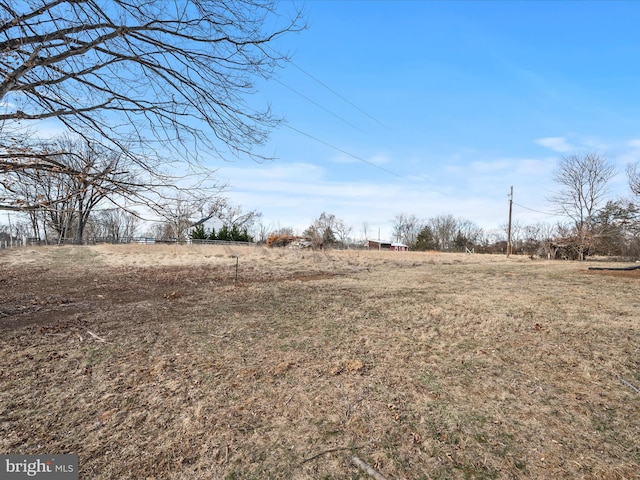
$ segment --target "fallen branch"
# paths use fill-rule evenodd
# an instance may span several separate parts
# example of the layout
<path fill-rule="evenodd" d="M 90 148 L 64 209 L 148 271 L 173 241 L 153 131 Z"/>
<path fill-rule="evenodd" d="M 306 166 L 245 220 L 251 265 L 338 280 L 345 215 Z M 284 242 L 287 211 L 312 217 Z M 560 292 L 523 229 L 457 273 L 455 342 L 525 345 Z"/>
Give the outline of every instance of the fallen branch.
<path fill-rule="evenodd" d="M 106 343 L 106 340 L 92 332 L 88 330 L 87 329 L 87 333 L 93 337 L 95 339 L 104 343 Z"/>
<path fill-rule="evenodd" d="M 354 455 L 351 459 L 351 463 L 359 468 L 365 472 L 370 476 L 376 480 L 388 480 L 383 475 L 374 469 L 366 463 Z"/>
<path fill-rule="evenodd" d="M 589 267 L 589 270 L 608 271 L 627 271 L 636 270 L 640 269 L 640 265 L 635 265 L 637 266 L 621 267 Z"/>
<path fill-rule="evenodd" d="M 321 452 L 309 458 L 302 461 L 301 464 L 303 464 L 311 461 L 325 454 L 334 452 L 338 451 L 356 449 L 361 448 L 356 446 L 357 447 L 340 447 L 327 450 Z"/>
<path fill-rule="evenodd" d="M 637 394 L 640 393 L 640 389 L 639 389 L 629 382 L 625 380 L 619 376 L 616 375 L 616 378 L 622 383 L 628 387 L 635 393 Z"/>

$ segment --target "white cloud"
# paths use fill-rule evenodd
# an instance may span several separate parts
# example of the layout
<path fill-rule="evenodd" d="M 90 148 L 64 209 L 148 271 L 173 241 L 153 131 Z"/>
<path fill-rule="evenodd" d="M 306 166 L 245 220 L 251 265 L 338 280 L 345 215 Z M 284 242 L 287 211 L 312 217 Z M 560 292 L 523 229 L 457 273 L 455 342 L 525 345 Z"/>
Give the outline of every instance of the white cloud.
<path fill-rule="evenodd" d="M 535 139 L 535 143 L 559 153 L 566 153 L 572 151 L 576 149 L 576 147 L 569 143 L 565 137 L 544 137 L 544 138 Z"/>

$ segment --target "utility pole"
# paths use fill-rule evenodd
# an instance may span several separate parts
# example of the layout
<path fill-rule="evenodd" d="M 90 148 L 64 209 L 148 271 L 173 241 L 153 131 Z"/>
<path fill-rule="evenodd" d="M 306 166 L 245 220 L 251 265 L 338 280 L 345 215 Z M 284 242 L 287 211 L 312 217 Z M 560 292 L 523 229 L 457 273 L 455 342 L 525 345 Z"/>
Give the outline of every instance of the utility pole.
<path fill-rule="evenodd" d="M 512 225 L 512 216 L 513 194 L 513 185 L 510 189 L 509 202 L 509 212 L 508 225 L 508 229 L 507 236 L 508 234 L 507 245 L 507 259 L 511 255 L 512 251 L 511 231 Z"/>

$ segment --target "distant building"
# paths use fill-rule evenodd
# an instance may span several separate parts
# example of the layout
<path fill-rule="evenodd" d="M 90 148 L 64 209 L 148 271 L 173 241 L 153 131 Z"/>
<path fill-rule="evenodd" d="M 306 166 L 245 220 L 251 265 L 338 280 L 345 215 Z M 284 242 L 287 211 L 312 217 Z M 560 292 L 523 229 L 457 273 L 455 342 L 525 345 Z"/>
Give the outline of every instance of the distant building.
<path fill-rule="evenodd" d="M 391 242 L 376 240 L 368 240 L 365 245 L 366 248 L 370 250 L 381 250 L 404 251 L 408 251 L 408 246 L 402 243 L 398 242 Z"/>

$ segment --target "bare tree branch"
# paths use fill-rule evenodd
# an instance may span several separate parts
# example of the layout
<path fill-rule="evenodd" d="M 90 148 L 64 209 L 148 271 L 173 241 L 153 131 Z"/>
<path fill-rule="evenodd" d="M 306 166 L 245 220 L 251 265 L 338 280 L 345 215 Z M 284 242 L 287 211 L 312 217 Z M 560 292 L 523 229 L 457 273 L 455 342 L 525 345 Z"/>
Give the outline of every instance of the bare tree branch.
<path fill-rule="evenodd" d="M 300 12 L 287 19 L 276 11 L 276 0 L 25 0 L 17 3 L 11 0 L 0 0 L 0 208 L 30 209 L 44 206 L 14 196 L 22 174 L 28 179 L 38 172 L 67 176 L 77 175 L 70 162 L 59 163 L 61 152 L 41 145 L 42 138 L 24 135 L 25 127 L 36 131 L 43 120 L 56 120 L 71 133 L 92 144 L 101 143 L 107 151 L 119 151 L 138 172 L 147 172 L 146 191 L 166 185 L 175 187 L 180 181 L 166 173 L 172 165 L 174 171 L 201 167 L 200 160 L 202 152 L 224 158 L 229 155 L 248 155 L 258 160 L 265 158 L 256 148 L 265 143 L 270 129 L 279 123 L 267 107 L 258 112 L 248 104 L 248 97 L 257 91 L 256 81 L 269 78 L 288 59 L 267 46 L 283 34 L 302 29 Z M 114 184 L 114 189 L 137 197 L 141 189 Z M 201 168 L 206 178 L 213 172 Z M 56 205 L 57 200 L 50 200 L 48 206 Z"/>
<path fill-rule="evenodd" d="M 105 136 L 105 130 L 97 128 L 115 113 L 119 126 L 106 137 L 135 133 L 138 141 L 145 141 L 144 133 L 150 131 L 168 148 L 171 141 L 184 135 L 218 148 L 210 137 L 210 133 L 234 153 L 252 153 L 252 146 L 264 143 L 270 127 L 278 122 L 268 111 L 255 112 L 245 104 L 244 98 L 255 91 L 254 79 L 269 77 L 287 58 L 262 47 L 284 33 L 301 29 L 299 15 L 270 31 L 271 20 L 277 17 L 274 2 L 269 0 L 211 0 L 126 2 L 121 0 L 106 2 L 97 0 L 37 2 L 33 0 L 20 3 L 24 12 L 13 11 L 12 2 L 0 1 L 0 8 L 4 13 L 0 27 L 0 99 L 11 102 L 0 115 L 0 120 L 30 120 L 65 116 L 67 123 L 78 129 L 91 129 Z"/>

